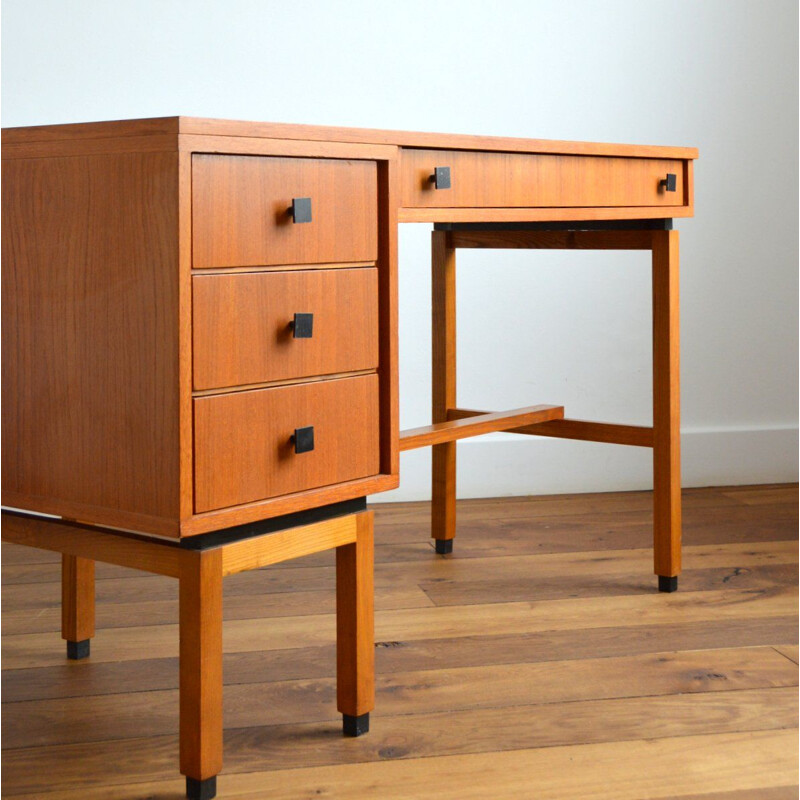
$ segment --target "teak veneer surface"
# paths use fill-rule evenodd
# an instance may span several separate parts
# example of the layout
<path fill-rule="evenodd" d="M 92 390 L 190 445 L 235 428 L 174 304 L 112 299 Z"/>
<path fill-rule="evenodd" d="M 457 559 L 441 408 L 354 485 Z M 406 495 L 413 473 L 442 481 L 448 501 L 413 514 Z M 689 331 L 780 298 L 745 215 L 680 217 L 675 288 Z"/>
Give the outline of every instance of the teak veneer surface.
<path fill-rule="evenodd" d="M 370 375 L 195 398 L 195 502 L 198 513 L 308 489 L 335 484 L 377 474 L 379 469 L 378 377 Z M 296 454 L 292 437 L 296 428 L 314 427 L 314 450 Z"/>
<path fill-rule="evenodd" d="M 35 126 L 23 128 L 7 128 L 2 131 L 3 145 L 37 141 L 43 142 L 76 139 L 157 135 L 199 135 L 310 140 L 388 145 L 418 148 L 439 148 L 487 150 L 660 158 L 694 159 L 698 157 L 698 148 L 642 145 L 596 143 L 473 135 L 431 133 L 261 122 L 253 122 L 177 116 L 171 117 L 118 121 Z"/>
<path fill-rule="evenodd" d="M 404 150 L 401 155 L 403 179 L 402 204 L 406 208 L 429 207 L 457 208 L 558 207 L 670 206 L 683 203 L 683 162 L 675 160 L 595 157 L 589 159 L 580 156 L 454 151 Z M 436 189 L 430 178 L 437 166 L 450 167 L 451 185 L 449 189 Z M 665 192 L 658 184 L 669 173 L 676 173 L 677 187 L 675 192 Z"/>
<path fill-rule="evenodd" d="M 193 241 L 193 264 L 194 268 L 317 263 L 374 261 L 377 256 L 377 167 L 374 161 L 335 160 L 199 154 L 193 157 L 192 189 Z M 290 211 L 294 198 L 311 198 L 311 222 L 294 223 Z"/>
<path fill-rule="evenodd" d="M 193 327 L 194 389 L 199 390 L 378 368 L 378 274 L 375 268 L 283 272 L 239 273 L 232 275 L 194 275 L 193 280 Z M 294 338 L 292 326 L 294 313 L 313 313 L 313 329 L 311 338 Z"/>
<path fill-rule="evenodd" d="M 571 799 L 787 800 L 796 797 L 797 489 L 793 485 L 685 490 L 685 561 L 678 595 L 659 595 L 648 573 L 651 556 L 650 492 L 460 501 L 459 541 L 453 557 L 431 558 L 427 502 L 376 507 L 377 703 L 368 737 L 343 740 L 336 710 L 335 599 L 336 567 L 332 553 L 225 578 L 225 764 L 219 779 L 220 797 L 311 796 L 321 787 L 333 798 L 375 795 L 421 800 L 430 796 Z M 4 543 L 3 796 L 32 800 L 127 800 L 183 796 L 177 776 L 178 590 L 175 580 L 98 565 L 98 631 L 89 661 L 66 665 L 58 636 L 60 556 Z M 5 628 L 21 615 L 27 616 L 25 632 Z"/>
<path fill-rule="evenodd" d="M 3 160 L 3 405 L 3 504 L 93 520 L 97 509 L 107 510 L 120 526 L 168 534 L 179 515 L 178 376 L 179 323 L 178 224 L 178 161 L 176 153 L 131 153 L 119 155 Z"/>

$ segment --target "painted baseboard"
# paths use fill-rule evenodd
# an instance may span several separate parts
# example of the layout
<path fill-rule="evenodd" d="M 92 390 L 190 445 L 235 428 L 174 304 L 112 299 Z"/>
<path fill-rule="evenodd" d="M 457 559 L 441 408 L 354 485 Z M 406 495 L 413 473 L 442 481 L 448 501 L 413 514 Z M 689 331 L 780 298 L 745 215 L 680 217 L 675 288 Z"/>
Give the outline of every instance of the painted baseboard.
<path fill-rule="evenodd" d="M 573 441 L 499 434 L 460 442 L 458 446 L 457 484 L 459 497 L 464 498 L 639 490 L 652 489 L 652 462 L 650 449 Z M 685 431 L 682 435 L 682 482 L 684 487 L 793 482 L 798 481 L 798 428 Z M 430 448 L 401 454 L 401 484 L 399 489 L 370 497 L 370 502 L 391 502 L 430 499 Z"/>

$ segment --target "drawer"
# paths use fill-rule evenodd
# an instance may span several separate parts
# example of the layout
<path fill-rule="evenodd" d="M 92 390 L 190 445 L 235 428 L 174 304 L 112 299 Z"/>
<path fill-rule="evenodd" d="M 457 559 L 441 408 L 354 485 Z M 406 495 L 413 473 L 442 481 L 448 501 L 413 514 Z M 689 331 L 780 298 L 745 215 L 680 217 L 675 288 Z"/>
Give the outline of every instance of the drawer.
<path fill-rule="evenodd" d="M 192 167 L 193 264 L 194 268 L 375 261 L 377 257 L 377 167 L 376 162 L 254 156 L 212 155 L 193 155 Z M 310 198 L 311 222 L 294 222 L 291 209 L 294 198 Z"/>
<path fill-rule="evenodd" d="M 379 472 L 379 424 L 378 377 L 369 375 L 198 398 L 194 399 L 194 432 L 195 512 L 199 513 L 374 475 Z M 296 428 L 313 427 L 314 446 L 312 451 L 296 453 L 292 438 Z"/>
<path fill-rule="evenodd" d="M 507 153 L 403 149 L 402 154 L 402 207 L 423 207 L 453 208 L 464 207 L 602 207 L 625 206 L 680 206 L 685 204 L 683 161 L 642 158 L 521 154 Z M 436 167 L 450 167 L 450 188 L 436 188 L 431 179 Z M 667 191 L 659 185 L 669 172 L 676 175 L 676 191 Z"/>
<path fill-rule="evenodd" d="M 200 390 L 378 368 L 378 281 L 376 268 L 341 268 L 282 272 L 194 275 L 193 280 L 193 336 L 194 388 Z M 293 322 L 295 313 L 312 314 L 311 337 L 295 337 Z"/>

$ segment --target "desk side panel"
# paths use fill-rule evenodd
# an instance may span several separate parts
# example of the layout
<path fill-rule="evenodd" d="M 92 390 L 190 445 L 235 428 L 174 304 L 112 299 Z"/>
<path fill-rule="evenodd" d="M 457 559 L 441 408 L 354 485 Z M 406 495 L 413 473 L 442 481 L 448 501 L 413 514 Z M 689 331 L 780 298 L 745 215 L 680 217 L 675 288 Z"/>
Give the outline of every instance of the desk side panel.
<path fill-rule="evenodd" d="M 178 369 L 178 153 L 174 151 L 9 159 L 3 162 L 2 278 L 3 504 L 164 535 L 177 535 L 179 514 Z"/>

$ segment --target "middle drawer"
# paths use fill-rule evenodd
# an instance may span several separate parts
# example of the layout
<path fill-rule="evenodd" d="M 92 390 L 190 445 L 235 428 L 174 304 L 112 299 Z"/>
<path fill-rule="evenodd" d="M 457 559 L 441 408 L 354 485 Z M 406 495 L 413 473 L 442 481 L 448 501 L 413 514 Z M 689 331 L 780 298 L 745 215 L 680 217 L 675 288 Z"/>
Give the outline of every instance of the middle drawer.
<path fill-rule="evenodd" d="M 378 368 L 378 280 L 376 268 L 339 268 L 321 270 L 203 275 L 193 276 L 193 381 L 195 391 Z M 302 318 L 298 327 L 294 326 L 295 314 L 309 315 Z"/>

